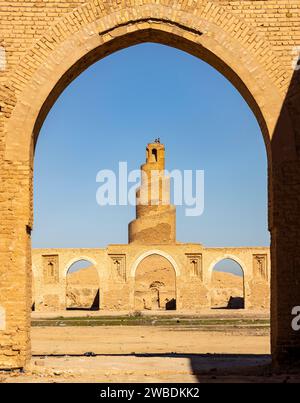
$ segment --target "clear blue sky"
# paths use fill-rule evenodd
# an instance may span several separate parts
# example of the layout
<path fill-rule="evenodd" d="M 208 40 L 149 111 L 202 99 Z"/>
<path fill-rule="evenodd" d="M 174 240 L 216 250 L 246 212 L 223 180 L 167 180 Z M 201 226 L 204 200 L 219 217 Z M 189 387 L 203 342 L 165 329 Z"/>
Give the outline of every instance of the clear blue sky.
<path fill-rule="evenodd" d="M 242 269 L 240 265 L 235 261 L 231 259 L 224 259 L 220 261 L 214 266 L 214 271 L 227 272 L 235 274 L 239 276 L 243 276 L 244 274 Z M 87 260 L 85 260 L 81 259 L 74 263 L 69 267 L 68 273 L 72 273 L 93 266 L 93 263 Z"/>
<path fill-rule="evenodd" d="M 42 128 L 36 149 L 34 187 L 35 219 L 33 235 L 33 247 L 102 247 L 110 243 L 127 243 L 127 225 L 134 217 L 135 211 L 133 206 L 99 207 L 96 202 L 96 174 L 101 169 L 117 169 L 118 161 L 127 161 L 130 169 L 136 169 L 145 161 L 145 145 L 159 135 L 166 148 L 166 163 L 168 169 L 203 169 L 205 173 L 205 213 L 199 217 L 185 217 L 183 208 L 177 206 L 177 240 L 187 242 L 198 242 L 208 246 L 222 246 L 269 245 L 269 235 L 267 229 L 267 180 L 266 153 L 260 129 L 253 114 L 241 96 L 229 82 L 214 69 L 197 58 L 172 48 L 155 44 L 142 44 L 120 51 L 94 64 L 68 86 L 51 110 Z"/>

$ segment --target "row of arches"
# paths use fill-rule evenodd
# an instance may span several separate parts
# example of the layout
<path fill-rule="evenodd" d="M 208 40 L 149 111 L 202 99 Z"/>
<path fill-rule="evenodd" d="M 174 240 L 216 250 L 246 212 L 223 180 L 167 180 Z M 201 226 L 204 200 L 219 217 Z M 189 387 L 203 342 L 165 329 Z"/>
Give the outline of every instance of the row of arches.
<path fill-rule="evenodd" d="M 135 270 L 134 285 L 134 308 L 139 311 L 146 310 L 176 310 L 176 271 L 173 265 L 166 257 L 156 254 L 151 254 L 138 262 Z M 67 271 L 66 280 L 66 309 L 71 310 L 99 310 L 102 306 L 100 287 L 99 288 L 100 281 L 95 264 L 92 260 L 80 259 L 72 262 Z M 210 303 L 212 309 L 241 309 L 245 307 L 244 273 L 241 265 L 231 258 L 225 258 L 215 263 L 212 272 L 211 280 Z M 35 308 L 33 303 L 32 310 Z"/>

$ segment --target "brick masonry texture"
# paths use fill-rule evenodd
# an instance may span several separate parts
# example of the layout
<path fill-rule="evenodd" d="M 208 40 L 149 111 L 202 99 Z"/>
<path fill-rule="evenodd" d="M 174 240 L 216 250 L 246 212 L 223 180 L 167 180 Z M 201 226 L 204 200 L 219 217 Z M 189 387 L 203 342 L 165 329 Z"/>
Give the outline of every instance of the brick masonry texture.
<path fill-rule="evenodd" d="M 30 356 L 31 256 L 30 231 L 33 225 L 32 180 L 34 147 L 43 120 L 55 100 L 67 85 L 90 64 L 117 50 L 137 43 L 151 41 L 174 46 L 207 61 L 231 81 L 248 103 L 259 122 L 265 142 L 268 157 L 269 215 L 269 228 L 271 232 L 271 260 L 272 352 L 275 365 L 280 365 L 300 360 L 300 332 L 293 331 L 290 324 L 292 307 L 300 304 L 300 88 L 299 70 L 291 68 L 296 56 L 296 47 L 300 45 L 300 0 L 237 1 L 167 0 L 63 1 L 16 1 L 0 1 L 0 45 L 6 60 L 6 66 L 0 68 L 0 305 L 5 318 L 5 328 L 0 326 L 0 368 L 24 367 Z"/>

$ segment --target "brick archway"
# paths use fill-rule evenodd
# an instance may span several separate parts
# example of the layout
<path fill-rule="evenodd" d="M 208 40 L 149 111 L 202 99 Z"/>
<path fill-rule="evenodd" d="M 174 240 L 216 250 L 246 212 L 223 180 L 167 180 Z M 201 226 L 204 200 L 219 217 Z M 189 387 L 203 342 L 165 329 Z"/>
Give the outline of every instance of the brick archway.
<path fill-rule="evenodd" d="M 134 262 L 130 270 L 130 276 L 132 277 L 134 284 L 131 294 L 131 303 L 135 310 L 154 309 L 155 310 L 175 310 L 178 303 L 177 298 L 177 280 L 180 275 L 179 267 L 173 257 L 164 251 L 160 250 L 151 250 L 141 254 Z M 154 296 L 154 307 L 152 304 Z"/>
<path fill-rule="evenodd" d="M 209 281 L 211 281 L 212 275 L 214 268 L 217 264 L 223 260 L 229 259 L 233 261 L 239 265 L 243 273 L 243 277 L 247 275 L 247 267 L 245 263 L 238 257 L 232 254 L 222 254 L 213 260 L 210 264 L 208 268 L 208 271 Z"/>
<path fill-rule="evenodd" d="M 246 308 L 248 306 L 248 302 L 246 298 L 248 294 L 248 290 L 247 277 L 248 273 L 247 266 L 243 260 L 234 254 L 229 253 L 227 254 L 221 254 L 211 262 L 208 268 L 208 276 L 210 284 L 212 284 L 213 276 L 214 271 L 217 264 L 225 260 L 230 260 L 239 266 L 242 273 L 243 283 L 243 308 Z M 212 304 L 210 301 L 210 306 L 212 306 Z M 210 300 L 211 298 L 211 292 L 210 294 Z M 211 290 L 212 292 L 212 287 Z"/>
<path fill-rule="evenodd" d="M 92 310 L 100 310 L 100 286 L 99 265 L 97 261 L 93 258 L 91 258 L 87 255 L 81 254 L 71 259 L 64 265 L 62 275 L 63 273 L 63 279 L 59 279 L 63 285 L 64 294 L 60 299 L 65 301 L 65 308 L 66 310 L 74 308 L 75 303 L 76 304 L 75 309 L 82 308 Z M 79 289 L 79 301 L 78 298 L 78 292 L 76 295 L 76 282 L 70 282 L 70 275 L 75 274 L 70 272 L 70 270 L 74 264 L 78 263 L 80 262 L 84 262 L 89 264 L 89 269 L 92 265 L 92 270 L 94 274 L 93 284 L 91 285 L 90 279 L 86 279 L 84 276 L 80 279 L 80 283 L 81 287 L 86 287 L 90 293 L 88 297 L 89 304 L 88 306 L 86 300 L 82 301 L 82 295 L 87 295 Z M 75 294 L 73 293 L 75 288 Z M 81 272 L 82 268 L 79 269 Z M 70 295 L 72 296 L 70 299 Z"/>
<path fill-rule="evenodd" d="M 33 148 L 46 115 L 57 98 L 67 85 L 91 64 L 116 51 L 142 42 L 156 42 L 175 47 L 194 55 L 210 64 L 222 73 L 240 92 L 251 108 L 261 127 L 269 157 L 271 134 L 274 130 L 283 100 L 282 85 L 271 73 L 278 62 L 268 43 L 247 25 L 247 35 L 242 35 L 240 20 L 212 2 L 202 1 L 196 7 L 199 11 L 199 17 L 187 6 L 181 6 L 170 14 L 170 8 L 158 3 L 147 0 L 143 6 L 125 7 L 121 5 L 113 5 L 106 10 L 95 14 L 90 13 L 89 18 L 85 17 L 88 4 L 80 7 L 49 29 L 45 34 L 22 59 L 11 77 L 11 81 L 17 89 L 16 98 L 8 108 L 10 116 L 6 130 L 5 160 L 27 160 Z M 265 99 L 273 101 L 266 105 Z M 115 11 L 120 8 L 121 15 Z M 222 13 L 223 19 L 217 18 Z M 229 25 L 224 23 L 230 21 Z"/>
<path fill-rule="evenodd" d="M 73 264 L 78 262 L 81 261 L 85 261 L 91 263 L 95 268 L 97 272 L 98 277 L 99 276 L 98 269 L 97 271 L 98 265 L 96 261 L 96 260 L 85 255 L 80 255 L 77 257 L 75 257 L 68 261 L 66 265 L 64 266 L 63 273 L 64 278 L 66 278 L 68 273 L 68 272 Z"/>
<path fill-rule="evenodd" d="M 171 255 L 161 250 L 155 249 L 144 252 L 134 260 L 134 262 L 131 267 L 129 273 L 130 273 L 130 277 L 134 278 L 136 273 L 136 271 L 140 263 L 146 258 L 152 255 L 157 255 L 163 257 L 169 261 L 169 262 L 173 267 L 176 274 L 176 277 L 180 276 L 180 269 L 177 263 Z"/>
<path fill-rule="evenodd" d="M 175 47 L 196 56 L 209 63 L 231 81 L 248 103 L 259 122 L 266 145 L 269 168 L 269 227 L 272 233 L 272 351 L 276 362 L 290 361 L 300 357 L 300 336 L 290 329 L 291 308 L 298 302 L 300 274 L 300 249 L 297 241 L 300 237 L 300 203 L 297 196 L 300 192 L 300 165 L 299 161 L 300 127 L 297 119 L 299 92 L 291 83 L 297 79 L 282 62 L 274 44 L 269 41 L 262 28 L 246 22 L 229 4 L 222 7 L 212 1 L 198 0 L 190 4 L 172 0 L 166 6 L 164 1 L 144 0 L 142 6 L 139 0 L 133 0 L 130 6 L 113 1 L 106 3 L 91 1 L 61 14 L 49 25 L 45 16 L 39 17 L 44 27 L 40 33 L 36 33 L 30 48 L 24 50 L 19 60 L 8 57 L 8 68 L 0 82 L 2 93 L 0 131 L 0 178 L 5 190 L 5 201 L 0 205 L 1 231 L 1 259 L 3 274 L 0 304 L 5 312 L 5 332 L 1 332 L 0 367 L 23 367 L 30 356 L 31 253 L 30 234 L 32 226 L 32 176 L 34 147 L 42 124 L 49 110 L 64 88 L 89 65 L 115 51 L 142 42 L 157 42 Z M 284 47 L 283 53 L 290 61 L 289 50 Z M 284 294 L 287 286 L 290 291 L 290 300 Z M 11 284 L 17 289 L 12 293 Z"/>

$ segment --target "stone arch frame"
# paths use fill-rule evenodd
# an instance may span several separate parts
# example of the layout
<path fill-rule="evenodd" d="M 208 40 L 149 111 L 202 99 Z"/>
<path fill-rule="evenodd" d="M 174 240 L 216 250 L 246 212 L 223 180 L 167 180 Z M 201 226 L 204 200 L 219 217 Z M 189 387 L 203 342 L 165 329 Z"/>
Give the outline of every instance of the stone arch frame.
<path fill-rule="evenodd" d="M 34 146 L 41 126 L 49 110 L 63 89 L 82 71 L 93 62 L 120 48 L 147 41 L 163 43 L 185 50 L 209 63 L 229 79 L 247 101 L 259 122 L 266 145 L 269 169 L 269 227 L 272 232 L 272 303 L 273 307 L 272 336 L 273 352 L 277 362 L 283 362 L 287 356 L 291 361 L 295 348 L 299 353 L 300 345 L 299 337 L 287 329 L 291 303 L 297 301 L 295 284 L 291 300 L 279 306 L 278 299 L 285 299 L 283 284 L 288 285 L 298 276 L 296 268 L 299 264 L 299 254 L 296 250 L 289 254 L 288 263 L 282 250 L 296 247 L 296 242 L 284 236 L 288 232 L 298 232 L 297 220 L 293 223 L 286 219 L 294 193 L 295 176 L 299 177 L 300 170 L 295 138 L 299 131 L 295 113 L 286 104 L 284 100 L 293 94 L 293 89 L 289 92 L 290 78 L 272 51 L 272 46 L 252 27 L 212 1 L 200 0 L 190 3 L 181 3 L 177 0 L 169 0 L 167 5 L 161 0 L 145 0 L 142 5 L 138 0 L 133 0 L 130 6 L 112 0 L 109 4 L 91 0 L 59 19 L 48 29 L 19 62 L 17 68 L 3 85 L 4 100 L 2 109 L 5 116 L 3 128 L 4 137 L 1 179 L 5 179 L 16 174 L 24 180 L 21 187 L 9 191 L 14 199 L 12 213 L 4 213 L 11 223 L 12 231 L 7 243 L 14 242 L 15 252 L 5 251 L 5 260 L 20 282 L 19 300 L 22 304 L 24 315 L 18 317 L 19 323 L 12 322 L 11 332 L 19 331 L 17 354 L 7 365 L 23 367 L 30 355 L 29 316 L 25 314 L 28 307 L 30 252 L 30 232 L 32 225 L 32 204 L 31 195 Z M 286 281 L 284 268 L 292 270 Z M 286 193 L 290 199 L 282 206 L 282 202 Z M 15 231 L 20 235 L 14 239 Z M 93 52 L 100 48 L 103 52 Z"/>
<path fill-rule="evenodd" d="M 68 263 L 64 265 L 63 272 L 63 278 L 66 278 L 69 270 L 73 264 L 79 261 L 83 261 L 81 260 L 87 261 L 93 264 L 94 265 L 97 272 L 99 278 L 98 268 L 98 265 L 95 259 L 89 257 L 84 255 L 80 255 L 79 257 L 75 257 L 71 259 Z"/>
<path fill-rule="evenodd" d="M 161 250 L 155 249 L 141 253 L 138 257 L 134 259 L 134 263 L 131 266 L 129 272 L 130 277 L 134 279 L 135 277 L 136 271 L 140 263 L 146 258 L 152 255 L 158 255 L 163 257 L 167 259 L 172 265 L 174 269 L 176 276 L 176 278 L 180 276 L 180 270 L 179 266 L 173 257 L 169 254 Z"/>
<path fill-rule="evenodd" d="M 11 82 L 17 89 L 16 103 L 11 111 L 6 129 L 7 137 L 5 144 L 5 160 L 32 160 L 33 150 L 41 127 L 48 112 L 59 95 L 72 80 L 94 62 L 117 50 L 139 43 L 148 41 L 163 43 L 191 53 L 210 64 L 224 75 L 238 89 L 249 105 L 258 120 L 263 134 L 269 159 L 270 159 L 270 138 L 276 124 L 276 120 L 282 104 L 283 80 L 279 86 L 277 77 L 273 77 L 271 67 L 278 66 L 278 62 L 272 52 L 270 45 L 250 27 L 221 7 L 211 2 L 205 1 L 195 4 L 193 8 L 176 3 L 178 10 L 170 12 L 170 8 L 152 0 L 147 0 L 143 6 L 136 0 L 137 5 L 129 7 L 121 5 L 113 6 L 104 12 L 98 9 L 93 13 L 92 2 L 80 7 L 57 22 L 28 52 L 20 62 L 18 68 L 11 78 Z M 272 105 L 265 105 L 265 99 L 272 100 Z M 248 33 L 242 36 L 241 26 Z M 86 10 L 89 10 L 89 18 L 86 17 Z"/>
<path fill-rule="evenodd" d="M 213 271 L 216 264 L 226 259 L 229 259 L 233 261 L 239 265 L 243 273 L 243 289 L 244 305 L 244 309 L 247 309 L 248 302 L 246 296 L 247 298 L 248 292 L 248 288 L 247 273 L 248 275 L 247 267 L 243 261 L 239 258 L 233 254 L 223 254 L 218 257 L 211 262 L 208 269 L 208 280 L 209 284 L 211 284 Z M 211 294 L 209 294 L 209 298 L 211 299 Z M 211 307 L 211 303 L 210 301 L 210 305 Z"/>
<path fill-rule="evenodd" d="M 65 306 L 67 309 L 67 275 L 69 270 L 74 263 L 84 260 L 93 264 L 97 273 L 99 290 L 99 295 L 101 295 L 102 291 L 100 287 L 100 274 L 98 268 L 98 264 L 95 259 L 89 257 L 85 255 L 79 255 L 79 257 L 75 257 L 68 261 L 68 263 L 64 265 L 63 269 L 63 273 L 62 281 L 64 282 L 65 296 Z M 99 303 L 99 308 L 98 308 L 100 311 L 100 300 Z"/>
<path fill-rule="evenodd" d="M 223 260 L 228 259 L 230 259 L 236 262 L 241 268 L 242 269 L 244 278 L 246 277 L 247 273 L 247 268 L 245 264 L 240 258 L 233 254 L 223 254 L 219 256 L 220 257 L 214 259 L 210 264 L 208 268 L 208 274 L 209 278 L 208 281 L 211 282 L 212 273 L 214 268 L 216 264 Z"/>
<path fill-rule="evenodd" d="M 168 253 L 159 249 L 153 249 L 151 250 L 145 251 L 135 258 L 129 270 L 129 276 L 132 280 L 132 284 L 136 283 L 135 282 L 136 271 L 141 262 L 148 257 L 154 255 L 158 255 L 167 259 L 172 266 L 174 270 L 175 274 L 175 286 L 176 306 L 178 306 L 179 305 L 178 300 L 178 292 L 177 288 L 178 284 L 178 276 L 179 278 L 181 272 L 179 266 L 173 257 Z M 135 288 L 133 285 L 130 295 L 130 304 L 133 308 L 134 306 L 134 298 Z"/>

